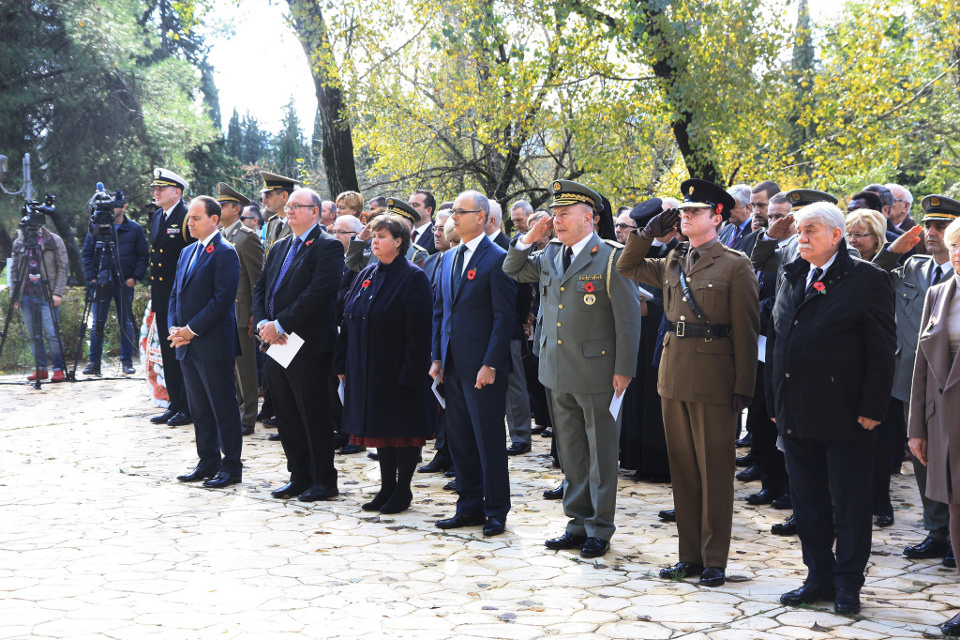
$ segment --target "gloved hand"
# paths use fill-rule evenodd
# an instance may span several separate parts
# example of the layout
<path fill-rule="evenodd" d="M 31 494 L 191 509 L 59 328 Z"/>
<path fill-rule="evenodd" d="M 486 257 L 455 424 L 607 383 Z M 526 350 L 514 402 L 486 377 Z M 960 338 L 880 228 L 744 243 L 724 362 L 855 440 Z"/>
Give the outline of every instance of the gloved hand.
<path fill-rule="evenodd" d="M 680 209 L 673 208 L 662 212 L 651 219 L 642 231 L 643 238 L 656 238 L 664 236 L 676 228 L 680 217 Z"/>
<path fill-rule="evenodd" d="M 749 407 L 752 402 L 752 397 L 739 394 L 733 394 L 732 403 L 732 407 L 735 414 L 740 414 L 745 409 Z"/>

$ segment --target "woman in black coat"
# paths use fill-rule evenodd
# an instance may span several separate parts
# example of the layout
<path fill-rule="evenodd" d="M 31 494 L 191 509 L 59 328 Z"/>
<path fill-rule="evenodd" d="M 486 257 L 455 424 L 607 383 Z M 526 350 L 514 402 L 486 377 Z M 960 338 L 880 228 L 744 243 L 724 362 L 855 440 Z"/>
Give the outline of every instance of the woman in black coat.
<path fill-rule="evenodd" d="M 428 373 L 431 363 L 432 291 L 427 276 L 404 256 L 410 245 L 410 228 L 399 216 L 388 213 L 377 217 L 372 225 L 372 251 L 380 261 L 361 270 L 346 294 L 343 319 L 335 357 L 335 370 L 344 384 L 343 432 L 351 435 L 351 442 L 378 450 L 381 475 L 381 489 L 372 501 L 361 506 L 364 510 L 397 513 L 407 509 L 412 501 L 411 481 L 422 447 L 435 432 L 437 412 L 433 403 Z"/>

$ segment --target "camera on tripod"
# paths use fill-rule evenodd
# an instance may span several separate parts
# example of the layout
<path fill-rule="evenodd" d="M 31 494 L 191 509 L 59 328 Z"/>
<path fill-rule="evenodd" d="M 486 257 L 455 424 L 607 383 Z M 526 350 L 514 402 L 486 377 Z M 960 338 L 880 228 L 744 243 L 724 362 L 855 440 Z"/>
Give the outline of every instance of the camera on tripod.
<path fill-rule="evenodd" d="M 122 190 L 118 190 L 110 194 L 105 191 L 102 183 L 98 183 L 96 191 L 91 200 L 91 208 L 90 221 L 91 233 L 98 235 L 100 229 L 109 229 L 113 225 L 115 216 L 114 209 L 125 207 L 125 196 Z"/>
<path fill-rule="evenodd" d="M 20 228 L 25 230 L 29 228 L 38 229 L 42 226 L 45 220 L 45 216 L 52 216 L 55 212 L 55 205 L 54 207 L 55 196 L 48 193 L 45 197 L 43 206 L 37 201 L 29 201 L 25 202 L 22 208 L 22 217 L 19 224 Z"/>

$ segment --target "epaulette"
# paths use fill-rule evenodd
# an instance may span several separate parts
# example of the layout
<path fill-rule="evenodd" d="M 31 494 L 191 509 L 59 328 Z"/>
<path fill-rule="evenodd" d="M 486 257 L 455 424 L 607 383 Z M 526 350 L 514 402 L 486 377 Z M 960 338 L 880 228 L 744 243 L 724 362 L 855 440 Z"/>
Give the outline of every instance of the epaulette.
<path fill-rule="evenodd" d="M 239 227 L 239 231 L 243 233 L 252 234 L 257 234 L 257 232 L 252 229 L 241 224 Z"/>
<path fill-rule="evenodd" d="M 562 244 L 562 243 L 557 237 L 553 238 L 548 242 L 551 243 Z"/>
<path fill-rule="evenodd" d="M 625 245 L 622 244 L 614 240 L 604 238 L 603 241 L 604 242 L 610 246 L 615 248 L 616 249 L 620 249 L 624 248 Z"/>
<path fill-rule="evenodd" d="M 411 248 L 416 249 L 414 250 L 422 251 L 426 252 L 428 250 L 415 243 L 411 243 Z"/>

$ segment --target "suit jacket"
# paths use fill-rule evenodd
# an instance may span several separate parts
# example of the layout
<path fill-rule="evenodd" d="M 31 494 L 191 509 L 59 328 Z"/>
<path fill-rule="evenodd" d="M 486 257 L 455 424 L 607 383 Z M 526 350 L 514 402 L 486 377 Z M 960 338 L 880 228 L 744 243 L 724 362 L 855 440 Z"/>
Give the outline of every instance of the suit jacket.
<path fill-rule="evenodd" d="M 150 218 L 151 240 L 151 288 L 152 308 L 156 313 L 161 315 L 167 312 L 169 301 L 177 271 L 178 260 L 181 252 L 185 247 L 196 241 L 188 233 L 186 223 L 187 206 L 181 200 L 171 211 L 170 216 L 164 221 L 163 210 L 158 208 Z"/>
<path fill-rule="evenodd" d="M 492 241 L 497 245 L 506 251 L 510 249 L 510 238 L 501 230 Z"/>
<path fill-rule="evenodd" d="M 958 293 L 958 277 L 954 276 L 928 290 L 923 312 L 910 402 L 908 436 L 927 439 L 927 479 L 926 496 L 933 500 L 950 504 L 960 503 L 960 390 L 960 355 L 951 363 L 947 326 L 949 308 Z"/>
<path fill-rule="evenodd" d="M 731 337 L 714 339 L 679 337 L 673 333 L 665 333 L 658 377 L 658 390 L 661 396 L 687 402 L 730 404 L 734 393 L 749 397 L 754 396 L 758 349 L 759 317 L 758 282 L 750 261 L 745 255 L 718 242 L 699 258 L 686 276 L 692 295 L 708 321 L 714 325 L 729 325 L 733 331 Z M 645 258 L 653 241 L 631 233 L 617 268 L 625 277 L 663 289 L 665 317 L 673 323 L 682 320 L 696 324 L 696 317 L 684 298 L 679 281 L 679 259 L 685 258 L 689 243 L 683 243 L 664 258 L 654 259 Z"/>
<path fill-rule="evenodd" d="M 254 288 L 253 316 L 255 327 L 263 320 L 277 320 L 286 333 L 297 333 L 305 342 L 297 356 L 313 353 L 333 353 L 337 334 L 337 291 L 343 272 L 343 245 L 317 226 L 312 229 L 290 265 L 274 296 L 274 318 L 269 315 L 268 299 L 275 286 L 283 263 L 294 239 L 292 235 L 279 240 L 267 257 L 264 268 Z"/>
<path fill-rule="evenodd" d="M 223 237 L 234 246 L 240 260 L 241 272 L 236 297 L 236 314 L 238 324 L 242 327 L 246 326 L 252 315 L 253 289 L 262 270 L 264 259 L 263 246 L 258 233 L 246 227 L 239 220 L 229 227 L 222 230 Z"/>
<path fill-rule="evenodd" d="M 876 266 L 848 255 L 842 239 L 835 261 L 821 279 L 824 289 L 804 295 L 810 264 L 800 257 L 785 267 L 785 276 L 779 285 L 768 337 L 764 372 L 768 405 L 771 416 L 776 418 L 778 432 L 785 437 L 862 441 L 876 439 L 876 431 L 863 429 L 856 419 L 860 416 L 882 421 L 887 414 L 895 367 L 896 332 L 893 289 L 888 276 Z"/>
<path fill-rule="evenodd" d="M 458 249 L 447 251 L 443 255 L 434 305 L 432 359 L 442 361 L 445 367 L 451 352 L 455 353 L 456 367 L 459 371 L 473 375 L 484 365 L 495 368 L 498 376 L 506 376 L 511 372 L 510 343 L 516 316 L 516 283 L 504 273 L 502 267 L 506 252 L 484 236 L 464 268 L 458 291 L 454 292 L 452 286 L 452 271 Z"/>
<path fill-rule="evenodd" d="M 412 244 L 416 244 L 425 250 L 430 255 L 436 254 L 438 251 L 436 247 L 433 235 L 435 230 L 435 225 L 433 221 L 431 221 L 424 231 L 418 234 L 416 239 L 412 240 Z"/>
<path fill-rule="evenodd" d="M 918 339 L 921 327 L 925 296 L 930 286 L 931 273 L 935 263 L 931 255 L 918 255 L 910 257 L 903 266 L 897 266 L 900 255 L 881 248 L 872 263 L 890 272 L 892 283 L 895 289 L 896 301 L 897 342 L 896 351 L 896 369 L 892 393 L 893 397 L 906 402 L 910 400 L 911 389 Z"/>
<path fill-rule="evenodd" d="M 168 309 L 168 327 L 189 327 L 197 336 L 186 345 L 176 348 L 177 359 L 182 361 L 186 358 L 205 361 L 233 358 L 241 353 L 235 311 L 235 298 L 240 275 L 240 264 L 235 248 L 217 232 L 204 251 L 197 243 L 182 253 L 178 262 L 174 286 L 170 297 Z M 187 274 L 189 263 L 199 248 L 193 269 Z"/>
<path fill-rule="evenodd" d="M 722 228 L 718 236 L 721 243 L 733 249 L 747 253 L 743 249 L 746 239 L 752 234 L 750 220 L 748 219 L 744 224 L 746 225 L 743 231 L 735 241 L 731 241 L 738 227 L 732 223 L 728 222 Z"/>
<path fill-rule="evenodd" d="M 562 271 L 562 243 L 553 239 L 541 253 L 532 246 L 522 250 L 512 246 L 504 263 L 504 272 L 522 283 L 537 282 L 540 293 L 537 336 L 539 341 L 539 380 L 546 387 L 562 393 L 611 393 L 614 374 L 636 377 L 641 324 L 641 311 L 636 286 L 624 278 L 616 269 L 621 247 L 618 242 L 602 240 L 595 232 L 566 271 Z"/>

